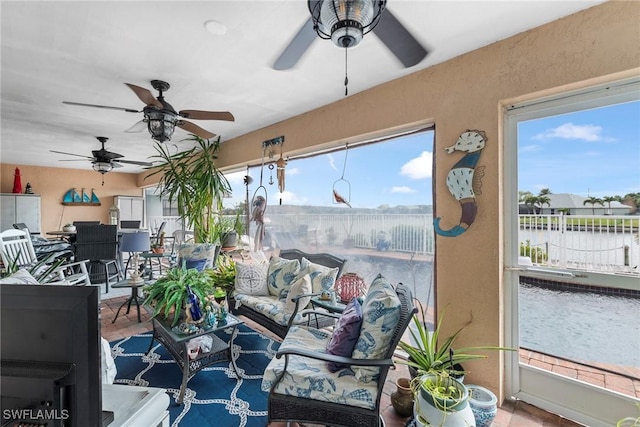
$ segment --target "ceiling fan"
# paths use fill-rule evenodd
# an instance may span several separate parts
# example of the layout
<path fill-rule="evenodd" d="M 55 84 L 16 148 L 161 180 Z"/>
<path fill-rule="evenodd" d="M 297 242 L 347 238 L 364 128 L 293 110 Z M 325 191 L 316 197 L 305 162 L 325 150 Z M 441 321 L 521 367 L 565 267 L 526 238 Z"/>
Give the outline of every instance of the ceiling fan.
<path fill-rule="evenodd" d="M 386 7 L 386 0 L 308 0 L 308 7 L 311 15 L 274 63 L 273 68 L 277 70 L 284 70 L 293 68 L 315 39 L 316 35 L 323 39 L 331 39 L 336 46 L 347 49 L 356 46 L 368 32 L 373 31 L 402 64 L 406 68 L 416 65 L 425 58 L 428 52 L 409 32 Z"/>
<path fill-rule="evenodd" d="M 126 131 L 135 132 L 142 131 L 145 123 L 153 139 L 159 142 L 164 142 L 170 140 L 176 126 L 205 139 L 214 138 L 214 134 L 182 118 L 197 120 L 214 120 L 235 121 L 234 116 L 229 112 L 217 112 L 197 110 L 185 110 L 177 111 L 165 100 L 163 95 L 170 87 L 169 83 L 159 80 L 151 80 L 151 86 L 159 92 L 158 98 L 154 96 L 148 89 L 131 84 L 125 83 L 138 97 L 146 106 L 141 110 L 137 110 L 128 108 L 63 101 L 63 103 L 71 105 L 120 110 L 127 112 L 144 114 L 144 119 Z"/>
<path fill-rule="evenodd" d="M 123 164 L 129 164 L 149 167 L 154 164 L 150 162 L 146 162 L 127 160 L 123 159 L 124 156 L 120 154 L 108 151 L 105 148 L 105 144 L 109 138 L 100 136 L 96 139 L 101 142 L 102 146 L 100 150 L 92 150 L 92 156 L 88 156 L 72 153 L 63 152 L 54 150 L 50 150 L 50 152 L 55 153 L 80 157 L 83 157 L 82 161 L 89 160 L 92 164 L 93 169 L 103 175 L 115 168 L 119 168 L 123 167 Z M 79 161 L 82 159 L 68 159 L 66 160 L 59 160 L 62 161 Z M 102 183 L 104 185 L 104 177 Z"/>

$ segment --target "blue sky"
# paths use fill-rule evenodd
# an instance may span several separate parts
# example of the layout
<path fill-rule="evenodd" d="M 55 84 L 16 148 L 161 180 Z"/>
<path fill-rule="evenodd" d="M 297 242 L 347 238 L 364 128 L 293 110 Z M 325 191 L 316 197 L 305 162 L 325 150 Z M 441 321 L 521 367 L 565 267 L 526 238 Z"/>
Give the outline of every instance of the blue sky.
<path fill-rule="evenodd" d="M 554 193 L 569 193 L 585 196 L 605 197 L 640 192 L 640 101 L 521 123 L 519 127 L 519 168 L 518 189 L 536 194 L 543 188 L 548 188 Z M 339 206 L 333 202 L 332 193 L 334 188 L 349 201 L 353 207 L 374 208 L 383 205 L 432 205 L 432 186 L 433 132 L 423 132 L 394 140 L 348 149 L 346 161 L 344 151 L 289 162 L 286 168 L 285 191 L 282 195 L 282 204 L 325 206 Z M 233 207 L 245 199 L 243 180 L 246 170 L 227 175 L 233 190 L 233 197 L 225 200 L 225 207 Z M 277 186 L 276 171 L 271 172 L 266 166 L 263 172 L 263 185 L 268 193 L 268 205 L 278 204 L 280 197 Z M 260 182 L 260 168 L 254 168 L 249 172 L 254 181 L 249 190 L 250 200 Z M 272 175 L 274 184 L 268 184 Z"/>
<path fill-rule="evenodd" d="M 586 197 L 624 196 L 625 194 L 640 192 L 640 102 L 632 102 L 521 123 L 519 127 L 519 151 L 518 163 L 519 175 L 518 188 L 522 191 L 529 191 L 537 195 L 542 188 L 549 188 L 553 194 L 570 193 Z"/>

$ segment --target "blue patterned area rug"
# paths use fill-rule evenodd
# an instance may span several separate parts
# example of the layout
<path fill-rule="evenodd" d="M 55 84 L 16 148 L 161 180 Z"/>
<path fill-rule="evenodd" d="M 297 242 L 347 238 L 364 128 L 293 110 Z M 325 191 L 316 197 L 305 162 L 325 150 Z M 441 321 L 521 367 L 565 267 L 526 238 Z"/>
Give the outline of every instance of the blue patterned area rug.
<path fill-rule="evenodd" d="M 155 341 L 149 356 L 145 355 L 152 336 L 151 332 L 111 342 L 112 351 L 117 369 L 115 384 L 135 385 L 165 388 L 171 399 L 169 409 L 171 426 L 192 427 L 214 426 L 219 427 L 264 427 L 267 423 L 267 394 L 260 389 L 263 371 L 279 347 L 279 343 L 274 341 L 244 325 L 240 325 L 234 344 L 234 355 L 238 354 L 236 362 L 241 379 L 237 377 L 230 363 L 226 362 L 215 364 L 197 373 L 188 381 L 183 404 L 178 406 L 176 400 L 179 394 L 182 377 L 181 371 L 164 346 Z"/>

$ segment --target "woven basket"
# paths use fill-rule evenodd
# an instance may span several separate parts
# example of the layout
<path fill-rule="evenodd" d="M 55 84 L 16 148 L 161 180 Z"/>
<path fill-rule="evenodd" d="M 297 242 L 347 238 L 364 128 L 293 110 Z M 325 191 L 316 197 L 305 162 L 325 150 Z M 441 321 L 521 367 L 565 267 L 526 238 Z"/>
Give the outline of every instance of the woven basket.
<path fill-rule="evenodd" d="M 345 273 L 336 281 L 335 286 L 336 294 L 340 297 L 341 301 L 347 303 L 353 298 L 363 296 L 366 294 L 367 289 L 365 281 L 355 273 Z"/>

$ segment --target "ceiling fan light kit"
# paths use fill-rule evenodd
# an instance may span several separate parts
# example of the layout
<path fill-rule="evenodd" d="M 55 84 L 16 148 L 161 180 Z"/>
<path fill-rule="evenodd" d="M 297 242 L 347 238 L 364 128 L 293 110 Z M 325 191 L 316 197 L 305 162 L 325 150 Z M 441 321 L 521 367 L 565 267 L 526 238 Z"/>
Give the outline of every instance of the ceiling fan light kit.
<path fill-rule="evenodd" d="M 170 114 L 147 107 L 145 109 L 145 119 L 147 122 L 147 127 L 150 134 L 154 140 L 162 143 L 170 140 L 174 132 L 176 123 L 178 121 L 176 115 Z"/>
<path fill-rule="evenodd" d="M 112 170 L 113 168 L 112 164 L 110 162 L 94 161 L 96 162 L 92 162 L 92 169 L 102 174 L 104 174 Z"/>
<path fill-rule="evenodd" d="M 334 44 L 341 48 L 354 47 L 359 44 L 365 34 L 371 31 L 377 24 L 386 5 L 386 0 L 308 0 L 308 6 L 312 17 L 313 28 L 321 39 L 331 39 Z"/>

